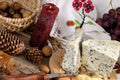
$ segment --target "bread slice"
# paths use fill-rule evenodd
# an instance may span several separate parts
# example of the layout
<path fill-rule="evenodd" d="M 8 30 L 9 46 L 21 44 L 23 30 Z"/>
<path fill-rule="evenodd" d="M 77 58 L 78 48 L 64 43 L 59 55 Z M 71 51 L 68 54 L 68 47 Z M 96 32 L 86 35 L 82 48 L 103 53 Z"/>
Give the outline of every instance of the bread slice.
<path fill-rule="evenodd" d="M 10 58 L 12 57 L 2 51 L 0 51 L 0 71 L 1 71 L 6 74 L 10 75 L 11 73 L 12 75 L 15 69 L 14 61 L 13 58 Z"/>

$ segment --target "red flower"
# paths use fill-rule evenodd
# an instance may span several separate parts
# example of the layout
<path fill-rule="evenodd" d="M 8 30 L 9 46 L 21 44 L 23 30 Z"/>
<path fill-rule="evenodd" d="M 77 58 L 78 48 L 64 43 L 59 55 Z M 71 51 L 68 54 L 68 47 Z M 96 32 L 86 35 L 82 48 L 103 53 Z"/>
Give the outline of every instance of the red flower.
<path fill-rule="evenodd" d="M 66 25 L 67 23 L 67 26 L 74 26 L 74 22 L 72 20 L 68 20 L 70 21 L 67 21 Z"/>
<path fill-rule="evenodd" d="M 87 2 L 83 4 L 84 9 L 86 13 L 88 13 L 94 10 L 94 6 L 91 1 L 92 0 L 88 0 Z"/>
<path fill-rule="evenodd" d="M 72 3 L 73 8 L 78 11 L 82 6 L 82 3 L 78 0 L 74 0 Z"/>
<path fill-rule="evenodd" d="M 87 0 L 82 0 L 80 1 L 85 2 Z"/>

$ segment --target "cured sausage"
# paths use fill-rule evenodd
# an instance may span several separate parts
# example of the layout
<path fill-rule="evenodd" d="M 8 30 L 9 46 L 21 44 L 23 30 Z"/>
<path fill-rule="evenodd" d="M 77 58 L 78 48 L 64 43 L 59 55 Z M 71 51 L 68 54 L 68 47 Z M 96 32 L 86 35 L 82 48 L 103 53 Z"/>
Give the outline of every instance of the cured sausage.
<path fill-rule="evenodd" d="M 56 18 L 59 11 L 59 8 L 55 5 L 51 3 L 47 3 L 43 5 L 42 8 L 41 12 L 39 16 L 39 18 L 37 22 L 34 27 L 34 28 L 30 41 L 30 46 L 35 47 L 40 47 L 44 46 L 49 37 L 49 35 L 51 31 Z"/>

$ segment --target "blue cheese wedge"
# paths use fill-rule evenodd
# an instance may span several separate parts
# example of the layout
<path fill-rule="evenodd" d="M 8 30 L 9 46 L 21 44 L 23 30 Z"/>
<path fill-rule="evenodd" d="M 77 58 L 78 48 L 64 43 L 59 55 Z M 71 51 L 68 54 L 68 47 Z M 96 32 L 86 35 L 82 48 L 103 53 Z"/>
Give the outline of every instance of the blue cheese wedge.
<path fill-rule="evenodd" d="M 114 66 L 118 59 L 120 52 L 120 42 L 109 40 L 86 40 L 88 41 L 84 41 L 82 44 L 82 63 L 86 68 L 88 70 L 96 73 L 99 77 L 104 78 L 110 76 L 110 74 L 112 71 Z"/>
<path fill-rule="evenodd" d="M 73 35 L 70 40 L 67 44 L 65 49 L 65 53 L 62 61 L 62 67 L 65 71 L 69 73 L 73 73 L 73 74 L 78 72 L 79 70 L 80 65 L 81 67 L 81 61 L 80 63 L 81 58 L 80 47 L 79 46 L 82 41 L 83 35 L 83 29 L 77 29 L 77 30 Z"/>

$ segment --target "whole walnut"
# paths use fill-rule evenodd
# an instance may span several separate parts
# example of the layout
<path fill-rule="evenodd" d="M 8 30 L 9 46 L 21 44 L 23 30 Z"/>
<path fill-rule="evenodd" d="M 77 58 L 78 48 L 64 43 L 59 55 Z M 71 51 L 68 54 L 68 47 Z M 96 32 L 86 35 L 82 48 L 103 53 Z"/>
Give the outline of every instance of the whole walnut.
<path fill-rule="evenodd" d="M 6 12 L 1 12 L 0 15 L 4 16 L 2 17 L 7 17 L 8 15 L 8 13 Z"/>
<path fill-rule="evenodd" d="M 9 3 L 5 1 L 1 2 L 0 3 L 0 10 L 5 10 L 8 6 L 9 8 Z"/>
<path fill-rule="evenodd" d="M 22 9 L 23 6 L 21 6 L 23 5 L 17 2 L 14 2 L 11 6 L 13 9 L 17 11 L 18 10 Z"/>
<path fill-rule="evenodd" d="M 21 15 L 18 13 L 16 13 L 11 17 L 16 18 L 21 18 Z"/>
<path fill-rule="evenodd" d="M 22 9 L 21 9 L 20 13 L 21 13 L 23 18 L 25 18 L 29 17 L 32 13 L 30 10 Z"/>

